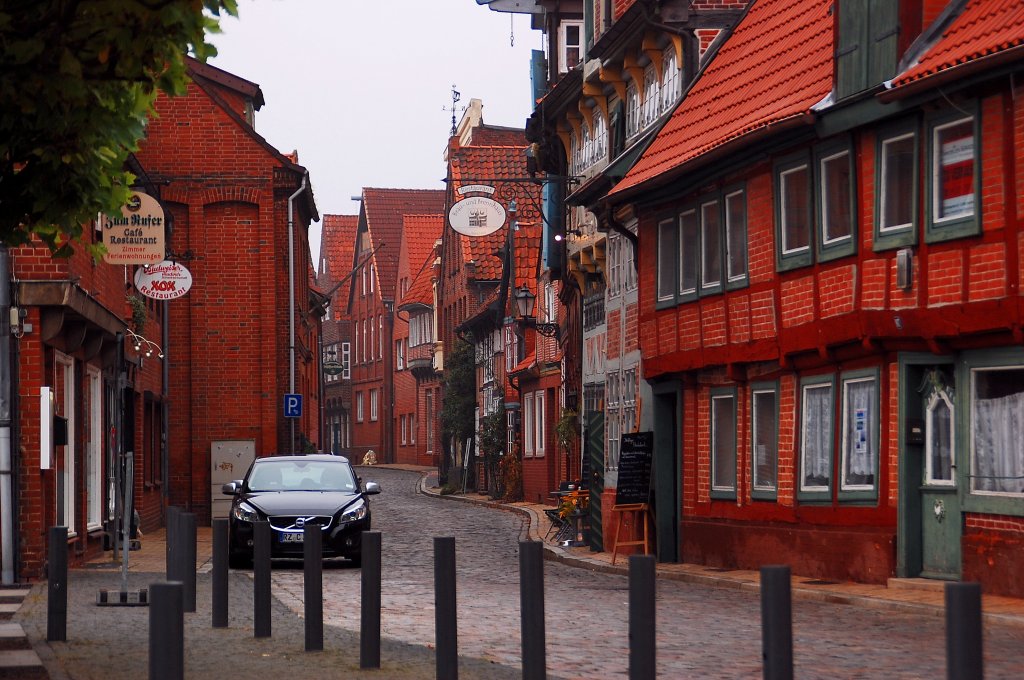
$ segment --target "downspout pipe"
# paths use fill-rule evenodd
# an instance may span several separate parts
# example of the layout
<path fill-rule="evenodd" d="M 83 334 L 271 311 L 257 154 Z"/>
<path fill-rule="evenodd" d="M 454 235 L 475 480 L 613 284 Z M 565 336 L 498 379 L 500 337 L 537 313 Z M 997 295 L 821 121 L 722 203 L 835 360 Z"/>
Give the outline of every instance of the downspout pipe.
<path fill-rule="evenodd" d="M 294 395 L 296 382 L 296 347 L 295 343 L 296 327 L 296 289 L 294 272 L 295 268 L 294 237 L 294 200 L 307 190 L 308 172 L 303 175 L 300 186 L 288 199 L 287 217 L 288 221 L 288 269 L 289 291 L 289 393 Z M 295 454 L 295 418 L 290 418 L 290 453 Z"/>
<path fill-rule="evenodd" d="M 6 243 L 0 242 L 0 535 L 2 539 L 0 546 L 0 581 L 4 585 L 14 585 L 14 518 L 17 513 L 13 505 L 12 436 L 12 383 L 10 311 L 11 307 L 10 266 L 10 256 Z"/>

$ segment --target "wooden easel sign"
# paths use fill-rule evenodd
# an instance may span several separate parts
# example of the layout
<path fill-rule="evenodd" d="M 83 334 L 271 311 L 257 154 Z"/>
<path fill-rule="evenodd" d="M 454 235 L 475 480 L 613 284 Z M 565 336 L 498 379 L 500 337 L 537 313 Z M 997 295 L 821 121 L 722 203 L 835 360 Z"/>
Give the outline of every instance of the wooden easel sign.
<path fill-rule="evenodd" d="M 649 554 L 648 514 L 650 510 L 650 492 L 653 449 L 653 432 L 624 433 L 621 438 L 618 481 L 616 489 L 615 503 L 612 509 L 616 520 L 616 528 L 612 564 L 616 561 L 619 548 L 630 546 L 643 546 L 644 554 Z M 628 541 L 619 541 L 620 531 L 624 520 L 634 520 L 634 524 L 638 529 L 637 536 Z"/>

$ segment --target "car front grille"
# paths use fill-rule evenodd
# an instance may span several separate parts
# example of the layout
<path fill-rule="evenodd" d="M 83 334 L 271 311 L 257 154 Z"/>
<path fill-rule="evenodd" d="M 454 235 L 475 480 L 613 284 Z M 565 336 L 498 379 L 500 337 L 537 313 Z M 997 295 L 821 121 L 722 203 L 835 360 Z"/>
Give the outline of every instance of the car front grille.
<path fill-rule="evenodd" d="M 272 528 L 277 531 L 294 532 L 300 532 L 304 530 L 304 526 L 309 525 L 313 525 L 320 526 L 324 531 L 331 527 L 332 517 L 328 516 L 300 515 L 302 516 L 272 516 L 268 518 Z"/>

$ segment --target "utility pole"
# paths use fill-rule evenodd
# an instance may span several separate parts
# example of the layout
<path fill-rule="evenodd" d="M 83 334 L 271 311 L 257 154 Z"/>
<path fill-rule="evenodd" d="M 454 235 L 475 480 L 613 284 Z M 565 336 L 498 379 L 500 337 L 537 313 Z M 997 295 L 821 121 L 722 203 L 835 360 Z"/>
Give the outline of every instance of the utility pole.
<path fill-rule="evenodd" d="M 17 514 L 13 505 L 12 424 L 12 381 L 10 312 L 11 314 L 10 255 L 6 244 L 0 240 L 0 535 L 2 539 L 0 546 L 0 581 L 4 585 L 14 585 L 14 518 Z"/>

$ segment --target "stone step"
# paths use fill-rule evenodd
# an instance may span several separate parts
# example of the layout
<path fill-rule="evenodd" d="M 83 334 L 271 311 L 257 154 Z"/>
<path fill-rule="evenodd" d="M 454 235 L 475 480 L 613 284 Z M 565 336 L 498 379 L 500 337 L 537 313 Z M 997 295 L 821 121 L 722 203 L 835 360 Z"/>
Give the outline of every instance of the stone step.
<path fill-rule="evenodd" d="M 891 589 L 916 590 L 938 592 L 943 592 L 947 581 L 942 580 L 919 578 L 888 578 L 887 587 Z"/>
<path fill-rule="evenodd" d="M 29 595 L 31 589 L 23 588 L 0 588 L 0 602 L 4 603 L 11 602 L 20 602 Z"/>
<path fill-rule="evenodd" d="M 17 612 L 21 605 L 21 601 L 17 601 L 19 602 L 0 603 L 0 614 L 5 614 L 12 615 Z"/>
<path fill-rule="evenodd" d="M 49 677 L 39 657 L 33 649 L 21 649 L 17 650 L 6 650 L 0 651 L 0 678 L 16 678 L 27 680 L 45 679 Z"/>

